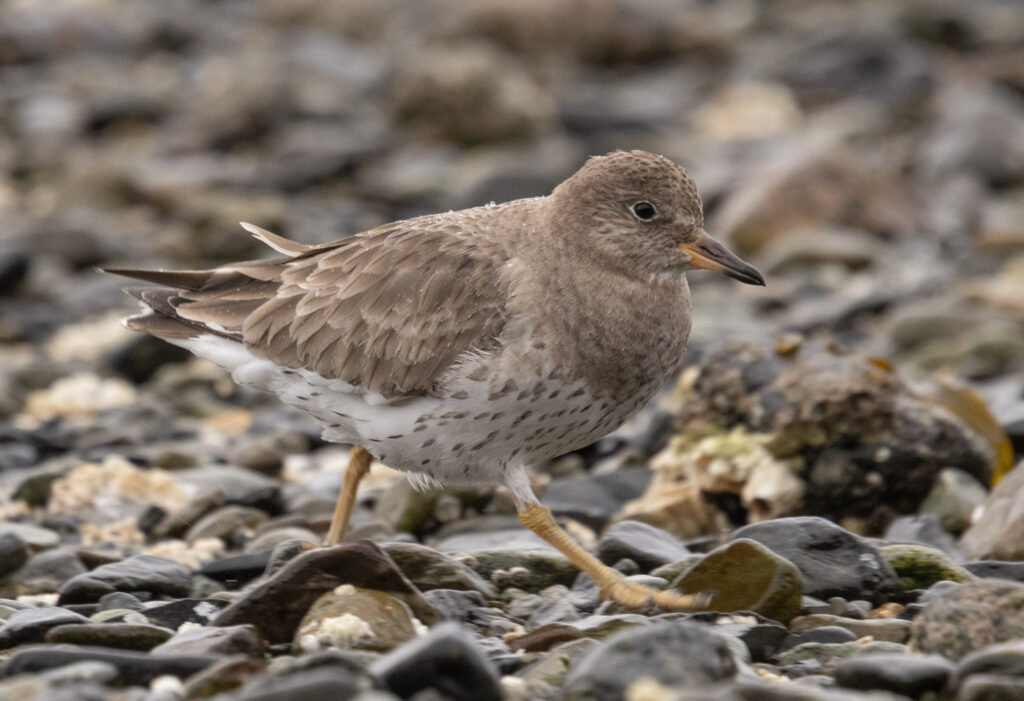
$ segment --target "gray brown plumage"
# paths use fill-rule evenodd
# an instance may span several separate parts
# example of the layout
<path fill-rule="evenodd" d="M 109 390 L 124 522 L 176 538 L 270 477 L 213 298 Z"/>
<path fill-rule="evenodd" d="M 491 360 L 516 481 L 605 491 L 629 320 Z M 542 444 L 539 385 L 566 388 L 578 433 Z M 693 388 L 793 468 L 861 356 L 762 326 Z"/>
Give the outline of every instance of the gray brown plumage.
<path fill-rule="evenodd" d="M 704 233 L 701 203 L 692 180 L 669 159 L 635 150 L 593 158 L 548 196 L 395 222 L 330 244 L 303 246 L 250 225 L 242 225 L 284 257 L 197 271 L 109 270 L 165 287 L 128 290 L 145 304 L 148 312 L 127 320 L 127 325 L 183 346 L 227 368 L 236 381 L 270 391 L 320 420 L 326 439 L 365 446 L 371 454 L 420 482 L 500 482 L 509 486 L 522 509 L 538 508 L 526 474 L 526 466 L 583 446 L 608 432 L 641 407 L 679 366 L 690 326 L 689 293 L 684 272 L 697 267 L 714 269 L 751 284 L 764 284 L 760 274 Z"/>

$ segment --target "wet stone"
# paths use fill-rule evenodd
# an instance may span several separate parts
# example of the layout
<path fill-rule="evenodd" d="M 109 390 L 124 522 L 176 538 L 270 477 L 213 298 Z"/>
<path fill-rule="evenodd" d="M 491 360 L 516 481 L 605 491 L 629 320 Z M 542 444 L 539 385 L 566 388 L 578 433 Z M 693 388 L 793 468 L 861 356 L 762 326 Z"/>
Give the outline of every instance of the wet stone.
<path fill-rule="evenodd" d="M 980 578 L 992 578 L 1005 579 L 1020 582 L 1024 582 L 1024 562 L 1013 562 L 1003 561 L 983 560 L 963 564 L 965 569 Z"/>
<path fill-rule="evenodd" d="M 432 688 L 454 701 L 500 701 L 502 696 L 497 673 L 485 656 L 478 642 L 455 624 L 445 623 L 432 628 L 430 632 L 395 649 L 372 664 L 370 671 L 383 682 L 384 687 L 403 698 L 409 698 L 421 690 Z"/>
<path fill-rule="evenodd" d="M 81 615 L 60 607 L 43 607 L 39 608 L 27 608 L 13 612 L 7 619 L 0 631 L 0 649 L 7 648 L 26 643 L 43 641 L 47 632 L 52 628 L 66 624 L 85 623 L 88 619 Z"/>
<path fill-rule="evenodd" d="M 482 596 L 495 597 L 495 589 L 491 584 L 463 563 L 434 549 L 414 543 L 387 543 L 381 546 L 416 587 L 424 592 L 435 589 L 449 589 L 479 592 Z"/>
<path fill-rule="evenodd" d="M 638 564 L 642 571 L 647 572 L 660 566 L 681 560 L 690 553 L 685 546 L 672 535 L 656 527 L 637 521 L 621 521 L 611 526 L 598 542 L 595 553 L 602 562 L 611 565 L 623 558 L 629 558 Z"/>
<path fill-rule="evenodd" d="M 458 621 L 466 620 L 473 609 L 484 607 L 488 601 L 478 592 L 447 589 L 434 589 L 423 592 L 424 598 L 439 614 L 443 619 Z"/>
<path fill-rule="evenodd" d="M 96 661 L 110 664 L 118 670 L 120 678 L 125 684 L 148 685 L 154 678 L 167 674 L 180 677 L 187 677 L 219 661 L 220 657 L 211 655 L 180 655 L 157 657 L 142 652 L 90 646 L 66 645 L 30 645 L 16 649 L 7 659 L 3 667 L 3 676 L 27 673 L 36 673 L 83 661 Z"/>
<path fill-rule="evenodd" d="M 176 631 L 183 623 L 193 623 L 206 626 L 229 603 L 219 599 L 199 599 L 185 598 L 169 602 L 145 606 L 142 612 L 151 623 Z"/>
<path fill-rule="evenodd" d="M 730 679 L 737 673 L 737 666 L 726 638 L 696 624 L 675 622 L 655 624 L 620 633 L 608 639 L 575 663 L 566 678 L 563 698 L 573 700 L 618 701 L 632 682 L 641 677 L 649 677 L 664 685 L 698 685 Z"/>
<path fill-rule="evenodd" d="M 1024 697 L 1024 679 L 990 674 L 978 674 L 967 679 L 960 687 L 957 697 L 957 701 L 1017 701 Z"/>
<path fill-rule="evenodd" d="M 836 683 L 845 688 L 868 691 L 873 690 L 889 691 L 914 698 L 918 698 L 927 692 L 942 693 L 953 672 L 953 665 L 942 657 L 935 655 L 883 655 L 862 655 L 845 660 L 838 664 L 835 670 Z"/>
<path fill-rule="evenodd" d="M 146 555 L 137 555 L 120 562 L 102 566 L 77 576 L 66 582 L 60 589 L 60 603 L 86 603 L 96 601 L 101 597 L 114 591 L 137 592 L 148 592 L 156 596 L 182 597 L 189 595 L 191 574 L 188 568 L 176 561 L 165 558 Z"/>
<path fill-rule="evenodd" d="M 303 618 L 296 631 L 293 646 L 294 653 L 326 647 L 353 648 L 381 651 L 387 651 L 415 637 L 416 631 L 411 610 L 406 604 L 397 598 L 383 592 L 356 588 L 350 585 L 341 585 L 334 590 L 326 593 L 317 599 Z"/>
<path fill-rule="evenodd" d="M 711 552 L 672 585 L 688 592 L 714 591 L 709 608 L 720 611 L 750 610 L 775 620 L 786 622 L 799 612 L 802 590 L 800 573 L 794 565 L 754 540 L 741 539 L 733 541 Z"/>
<path fill-rule="evenodd" d="M 780 645 L 780 651 L 784 651 L 805 643 L 837 644 L 856 641 L 857 635 L 852 631 L 844 627 L 824 625 L 798 633 L 791 633 L 784 638 Z"/>
<path fill-rule="evenodd" d="M 29 559 L 30 551 L 29 544 L 15 532 L 0 533 L 0 578 L 17 570 Z"/>
<path fill-rule="evenodd" d="M 992 674 L 1024 678 L 1024 640 L 1014 640 L 990 645 L 975 651 L 962 658 L 957 666 L 956 677 L 960 683 L 973 675 L 982 674 Z"/>
<path fill-rule="evenodd" d="M 49 630 L 44 639 L 49 643 L 66 643 L 80 645 L 88 645 L 111 648 L 146 651 L 150 650 L 169 639 L 173 633 L 171 630 L 153 625 L 122 623 L 83 623 L 58 626 Z"/>
<path fill-rule="evenodd" d="M 412 584 L 379 547 L 367 541 L 356 541 L 309 551 L 297 556 L 270 577 L 246 592 L 215 617 L 211 623 L 221 626 L 249 623 L 254 624 L 271 644 L 290 642 L 302 618 L 317 598 L 343 584 L 375 589 L 391 594 L 404 601 L 421 621 L 431 624 L 439 618 Z"/>
<path fill-rule="evenodd" d="M 875 547 L 865 540 L 824 519 L 816 517 L 793 517 L 751 524 L 733 532 L 733 539 L 746 538 L 756 540 L 793 563 L 800 570 L 805 591 L 808 595 L 823 598 L 842 596 L 848 599 L 866 597 L 880 601 L 898 590 L 898 580 L 895 573 Z"/>
<path fill-rule="evenodd" d="M 225 627 L 205 627 L 183 630 L 166 639 L 152 649 L 151 655 L 198 654 L 208 654 L 262 656 L 266 648 L 266 643 L 251 624 Z"/>

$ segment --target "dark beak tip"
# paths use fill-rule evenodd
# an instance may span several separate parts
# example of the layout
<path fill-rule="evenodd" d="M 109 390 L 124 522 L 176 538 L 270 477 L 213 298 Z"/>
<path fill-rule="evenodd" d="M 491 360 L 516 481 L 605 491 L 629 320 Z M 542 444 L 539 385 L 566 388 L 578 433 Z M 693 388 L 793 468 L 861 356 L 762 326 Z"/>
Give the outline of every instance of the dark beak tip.
<path fill-rule="evenodd" d="M 746 268 L 735 270 L 726 270 L 726 275 L 741 282 L 746 284 L 765 287 L 766 281 L 763 275 L 755 268 L 751 266 L 744 267 Z"/>

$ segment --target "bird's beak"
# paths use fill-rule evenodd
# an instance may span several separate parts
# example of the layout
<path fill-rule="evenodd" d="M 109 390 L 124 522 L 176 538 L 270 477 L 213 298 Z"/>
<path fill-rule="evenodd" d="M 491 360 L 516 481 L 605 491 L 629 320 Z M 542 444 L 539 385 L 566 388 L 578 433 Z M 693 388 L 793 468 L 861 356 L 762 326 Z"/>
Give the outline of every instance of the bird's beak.
<path fill-rule="evenodd" d="M 696 240 L 691 243 L 682 244 L 678 247 L 690 256 L 690 264 L 695 267 L 716 271 L 747 284 L 765 286 L 765 280 L 762 274 L 755 268 L 741 259 L 730 251 L 721 243 L 702 230 Z"/>

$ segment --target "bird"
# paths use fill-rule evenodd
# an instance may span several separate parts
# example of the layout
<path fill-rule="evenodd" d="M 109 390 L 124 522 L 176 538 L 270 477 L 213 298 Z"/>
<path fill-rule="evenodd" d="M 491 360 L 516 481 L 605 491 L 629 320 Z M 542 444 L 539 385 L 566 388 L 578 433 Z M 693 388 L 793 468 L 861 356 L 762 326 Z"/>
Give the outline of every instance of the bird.
<path fill-rule="evenodd" d="M 303 245 L 246 222 L 241 225 L 279 257 L 227 264 L 204 270 L 103 269 L 150 284 L 124 290 L 142 303 L 143 311 L 124 320 L 126 326 L 184 348 L 223 367 L 237 384 L 266 391 L 315 418 L 326 441 L 353 445 L 325 544 L 343 543 L 359 483 L 374 459 L 403 472 L 416 487 L 486 483 L 508 487 L 522 523 L 565 555 L 597 583 L 601 597 L 631 608 L 696 609 L 708 603 L 704 594 L 659 590 L 629 580 L 597 559 L 564 530 L 531 488 L 530 470 L 555 457 L 583 448 L 620 426 L 647 403 L 682 364 L 692 319 L 686 272 L 708 268 L 747 284 L 765 285 L 763 275 L 705 232 L 702 203 L 695 183 L 682 167 L 662 156 L 636 149 L 592 157 L 548 195 L 396 221 L 322 245 Z"/>

